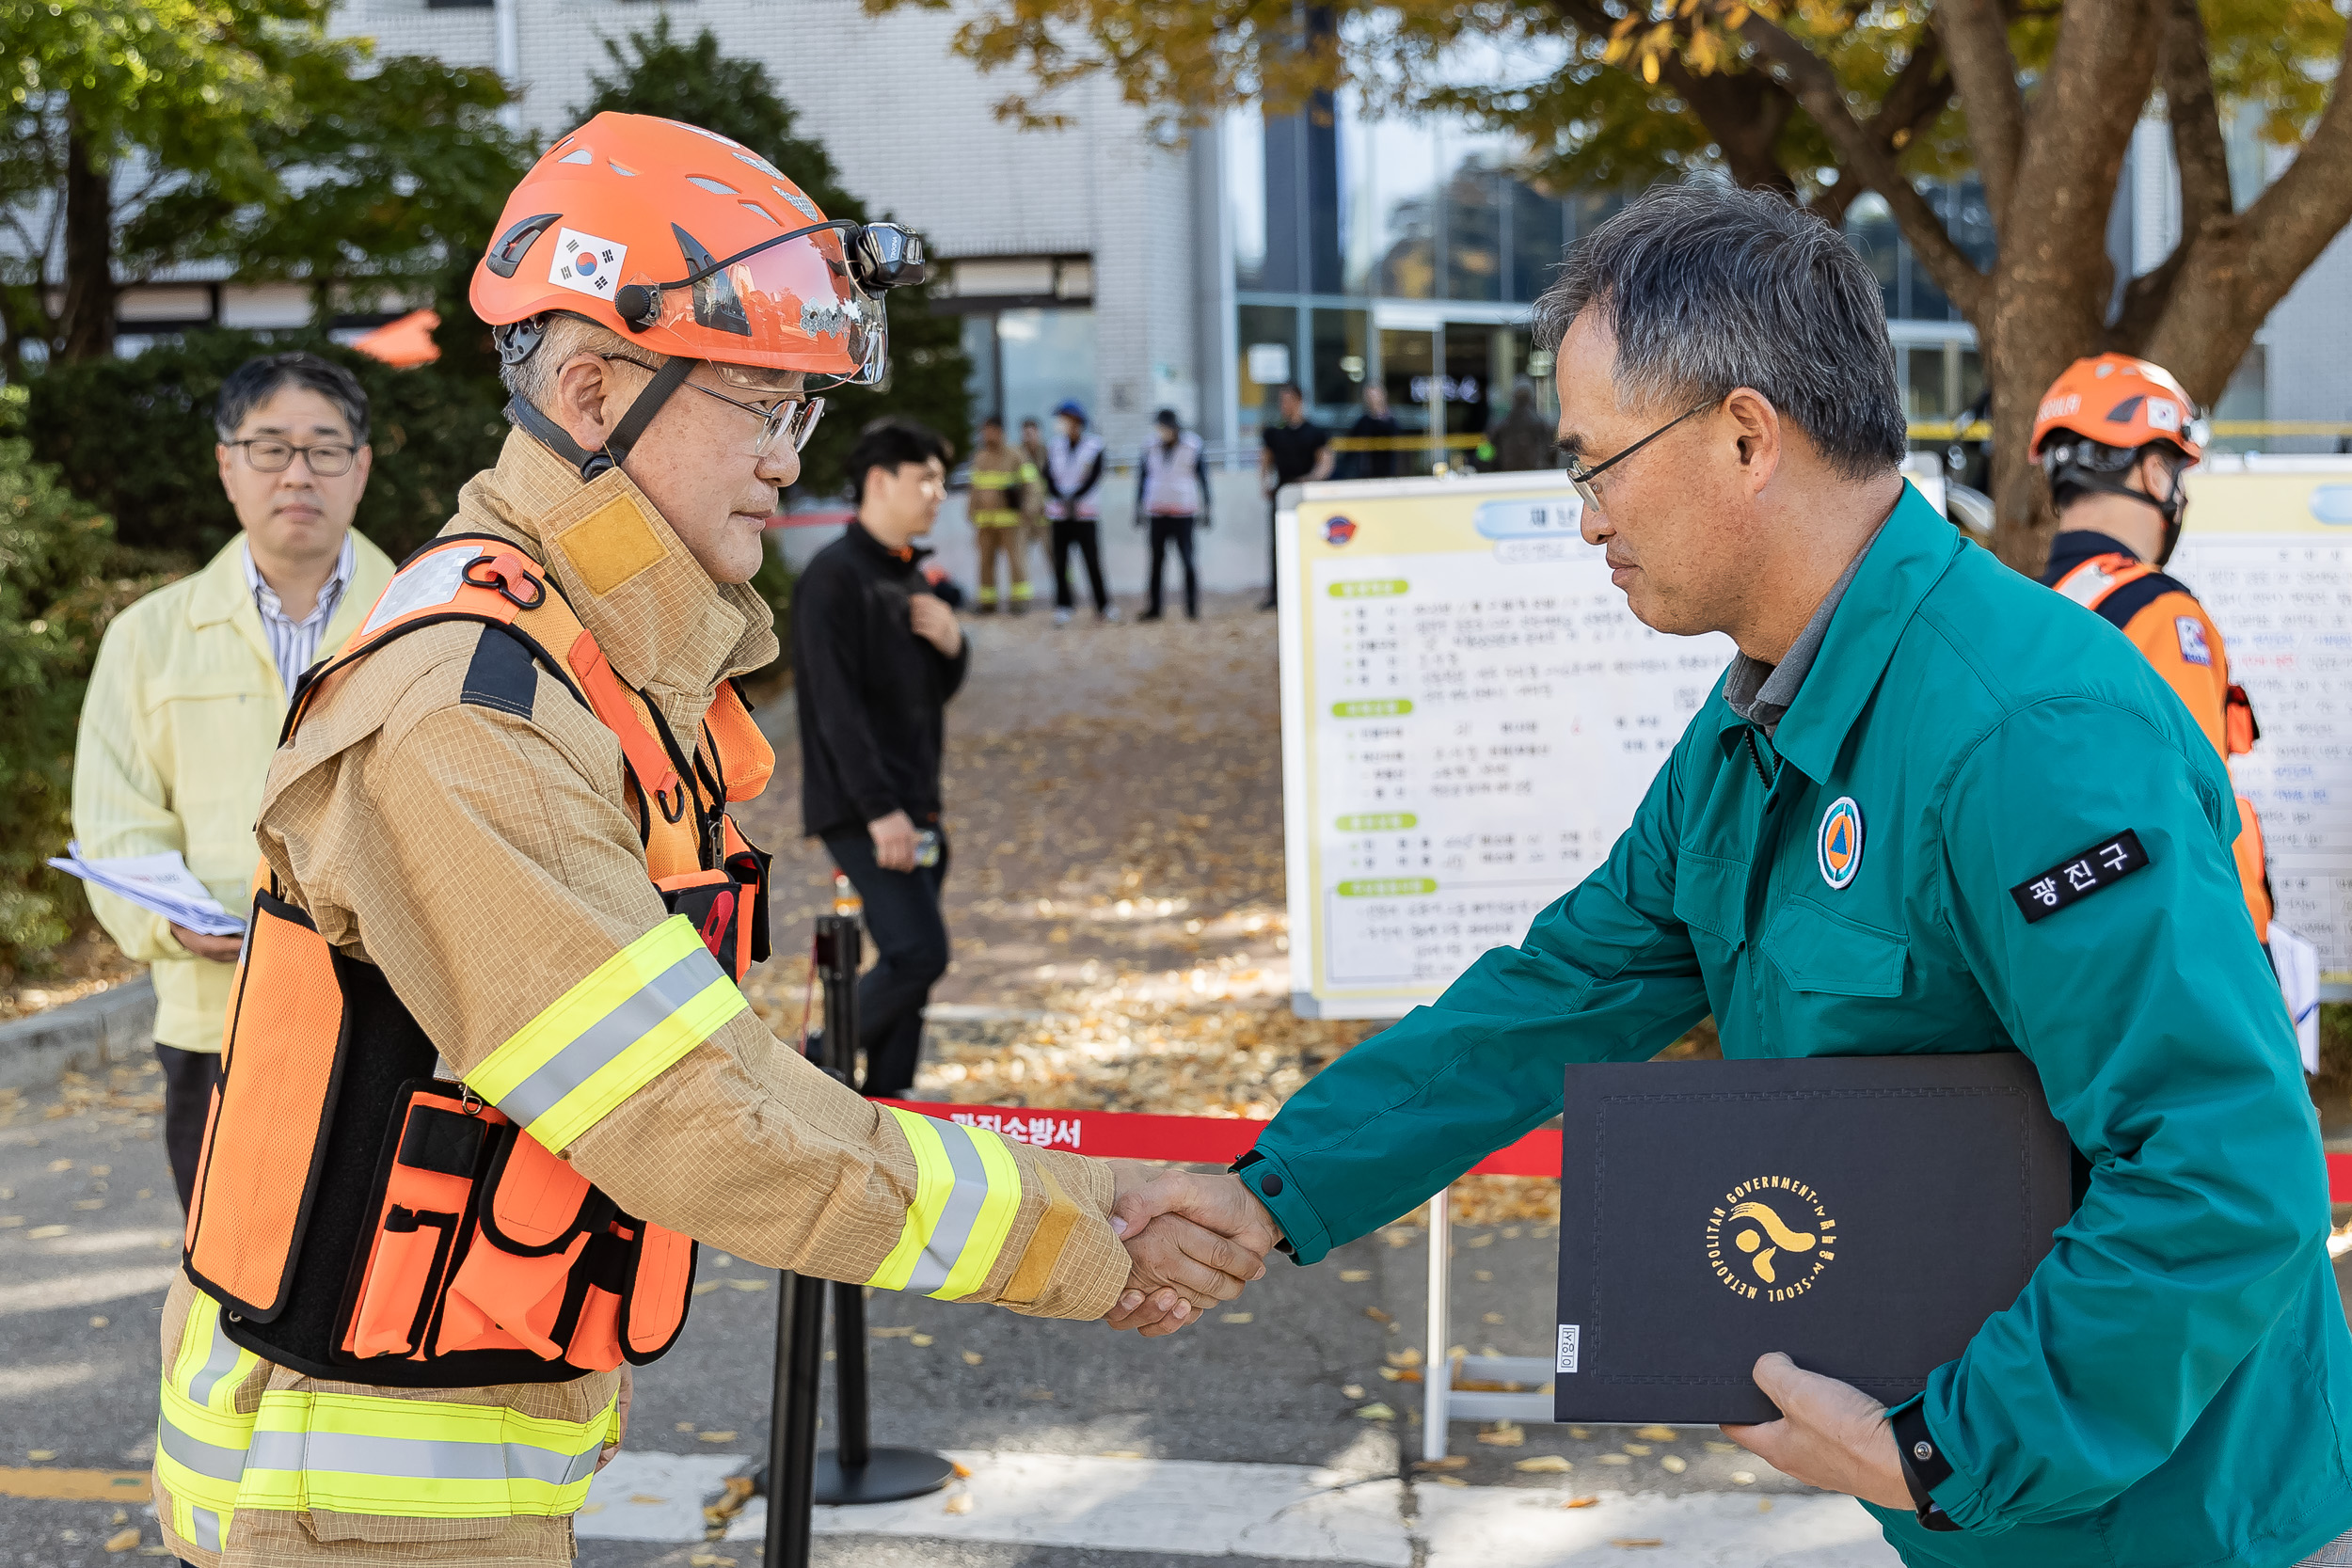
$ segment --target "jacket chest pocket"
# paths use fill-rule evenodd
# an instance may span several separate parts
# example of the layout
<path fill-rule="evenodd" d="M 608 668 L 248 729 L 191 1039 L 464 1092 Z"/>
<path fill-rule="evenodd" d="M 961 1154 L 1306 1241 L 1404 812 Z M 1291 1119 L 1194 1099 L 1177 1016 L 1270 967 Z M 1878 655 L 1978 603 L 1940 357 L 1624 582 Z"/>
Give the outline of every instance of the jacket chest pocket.
<path fill-rule="evenodd" d="M 1849 998 L 1896 998 L 1903 993 L 1908 943 L 1905 938 L 1836 915 L 1806 898 L 1790 898 L 1773 914 L 1760 946 L 1792 991 Z"/>
<path fill-rule="evenodd" d="M 1693 942 L 1703 958 L 1710 957 L 1710 945 L 1724 951 L 1737 950 L 1746 939 L 1744 909 L 1750 867 L 1744 863 L 1685 852 L 1677 861 L 1673 914 L 1693 933 Z"/>

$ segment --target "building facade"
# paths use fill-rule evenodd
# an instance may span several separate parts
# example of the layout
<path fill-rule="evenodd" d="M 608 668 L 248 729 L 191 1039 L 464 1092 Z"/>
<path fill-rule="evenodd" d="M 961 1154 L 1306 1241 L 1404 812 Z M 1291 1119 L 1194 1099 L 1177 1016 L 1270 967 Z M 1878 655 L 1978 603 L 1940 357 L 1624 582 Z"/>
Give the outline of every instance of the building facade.
<path fill-rule="evenodd" d="M 497 70 L 522 88 L 516 123 L 541 137 L 567 129 L 612 62 L 606 45 L 669 15 L 675 29 L 709 29 L 728 54 L 757 59 L 869 207 L 921 230 L 948 275 L 941 305 L 962 315 L 979 411 L 1044 419 L 1065 398 L 1085 405 L 1116 456 L 1132 461 L 1156 408 L 1174 407 L 1227 461 L 1247 465 L 1279 385 L 1299 383 L 1318 420 L 1344 428 L 1367 387 L 1381 386 L 1406 431 L 1473 436 L 1499 418 L 1523 375 L 1549 405 L 1548 364 L 1532 349 L 1524 321 L 1566 244 L 1614 211 L 1617 196 L 1548 197 L 1516 177 L 1509 142 L 1459 119 L 1371 118 L 1343 94 L 1291 117 L 1237 112 L 1181 141 L 1160 138 L 1106 81 L 1087 81 L 1041 105 L 1071 117 L 1068 129 L 1028 132 L 996 117 L 994 104 L 1022 82 L 982 74 L 950 50 L 958 14 L 914 7 L 876 18 L 856 0 L 344 0 L 334 25 L 389 54 L 419 53 Z M 2352 362 L 2339 351 L 2352 324 L 2352 247 L 2340 238 L 2274 315 L 2216 414 L 2226 420 L 2352 420 Z M 1982 391 L 1973 331 L 1910 257 L 1883 201 L 1867 194 L 1848 211 L 1847 230 L 1880 277 L 1908 412 L 1915 421 L 1949 420 Z M 200 324 L 298 325 L 309 309 L 299 284 L 237 289 L 195 277 L 127 291 L 121 309 L 128 340 Z M 2166 128 L 2150 120 L 2134 140 L 2108 237 L 2120 277 L 2156 266 L 2178 237 L 2177 187 Z M 1931 191 L 1965 249 L 1989 260 L 1994 237 L 1974 181 Z M 2250 122 L 2231 132 L 2232 169 L 2243 201 L 2276 171 L 2280 154 L 2258 144 Z"/>

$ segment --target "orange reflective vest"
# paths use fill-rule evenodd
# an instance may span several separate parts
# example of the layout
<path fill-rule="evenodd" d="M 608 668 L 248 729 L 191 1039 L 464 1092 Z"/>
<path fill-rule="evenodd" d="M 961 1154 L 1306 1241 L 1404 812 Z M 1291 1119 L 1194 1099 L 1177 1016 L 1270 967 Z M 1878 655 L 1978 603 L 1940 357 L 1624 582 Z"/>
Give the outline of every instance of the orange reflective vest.
<path fill-rule="evenodd" d="M 238 969 L 183 1259 L 191 1279 L 223 1305 L 222 1330 L 232 1342 L 307 1375 L 378 1386 L 455 1387 L 563 1380 L 659 1357 L 674 1341 L 687 1315 L 696 1252 L 691 1239 L 628 1214 L 501 1110 L 437 1072 L 438 1053 L 378 969 L 330 946 L 263 869 Z M 733 683 L 723 685 L 689 753 L 653 704 L 624 686 L 546 571 L 497 534 L 438 537 L 402 566 L 352 641 L 298 687 L 280 738 L 285 743 L 336 676 L 397 637 L 429 625 L 463 620 L 512 637 L 610 729 L 621 746 L 651 880 L 686 927 L 670 921 L 620 957 L 644 965 L 646 942 L 669 942 L 648 985 L 628 976 L 614 992 L 735 980 L 767 954 L 767 856 L 745 842 L 724 807 L 758 794 L 772 771 L 773 756 Z M 567 1091 L 565 1053 L 542 1069 L 549 1096 Z"/>
<path fill-rule="evenodd" d="M 2201 606 L 2182 583 L 2125 551 L 2112 549 L 2069 564 L 2061 555 L 2049 586 L 2107 620 L 2135 643 L 2179 696 L 2224 760 L 2249 751 L 2260 733 L 2245 689 L 2230 681 L 2223 638 Z M 2241 830 L 2233 848 L 2244 894 L 2258 939 L 2266 942 L 2273 906 L 2261 826 L 2251 802 L 2240 794 L 2236 800 Z M 2077 533 L 2073 538 L 2108 543 L 2104 536 Z"/>

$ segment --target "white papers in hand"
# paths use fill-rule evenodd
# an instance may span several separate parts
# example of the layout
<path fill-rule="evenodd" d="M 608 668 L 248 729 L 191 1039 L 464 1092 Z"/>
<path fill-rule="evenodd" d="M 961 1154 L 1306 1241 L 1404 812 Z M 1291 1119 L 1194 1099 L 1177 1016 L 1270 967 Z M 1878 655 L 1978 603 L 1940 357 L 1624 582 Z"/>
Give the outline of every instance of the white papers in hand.
<path fill-rule="evenodd" d="M 173 923 L 203 935 L 242 935 L 246 922 L 229 912 L 189 871 L 180 852 L 95 860 L 84 860 L 77 841 L 69 845 L 67 857 L 50 859 L 47 863 L 114 894 Z"/>

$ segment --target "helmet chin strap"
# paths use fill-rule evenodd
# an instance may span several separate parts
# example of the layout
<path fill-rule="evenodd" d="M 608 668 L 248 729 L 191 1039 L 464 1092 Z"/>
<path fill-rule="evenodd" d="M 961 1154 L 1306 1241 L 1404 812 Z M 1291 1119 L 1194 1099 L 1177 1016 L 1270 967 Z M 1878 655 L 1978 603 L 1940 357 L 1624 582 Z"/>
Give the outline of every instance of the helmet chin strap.
<path fill-rule="evenodd" d="M 510 399 L 504 410 L 507 420 L 576 468 L 583 482 L 593 481 L 611 468 L 621 466 L 660 410 L 691 372 L 697 361 L 689 357 L 672 356 L 654 372 L 649 384 L 606 437 L 601 449 L 592 452 L 582 448 L 559 423 L 519 395 Z"/>
<path fill-rule="evenodd" d="M 2178 543 L 2183 527 L 2185 499 L 2179 468 L 2170 469 L 2172 495 L 2161 500 L 2146 492 L 2102 475 L 2077 468 L 2064 475 L 2064 482 L 2075 490 L 2116 496 L 2138 501 L 2157 511 L 2166 523 L 2162 546 L 2152 563 L 2159 567 L 2167 564 Z"/>

